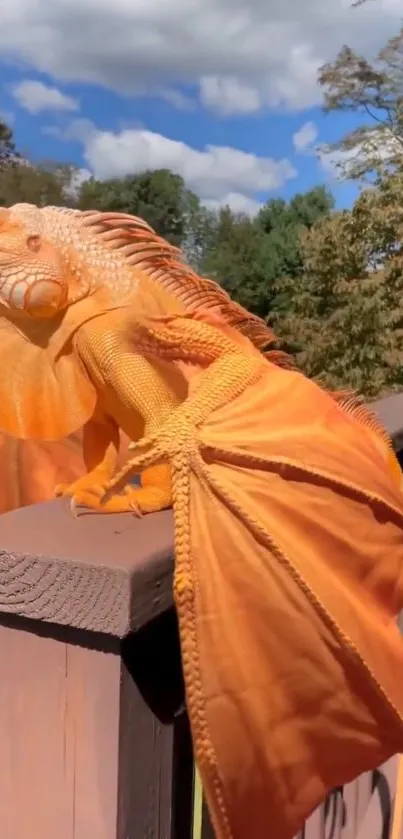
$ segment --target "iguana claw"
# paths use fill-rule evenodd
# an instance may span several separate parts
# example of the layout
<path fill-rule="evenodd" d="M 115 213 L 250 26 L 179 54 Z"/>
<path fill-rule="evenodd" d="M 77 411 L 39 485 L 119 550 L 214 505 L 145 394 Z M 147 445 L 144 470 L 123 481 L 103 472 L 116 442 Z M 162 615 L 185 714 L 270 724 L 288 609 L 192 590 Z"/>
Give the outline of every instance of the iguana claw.
<path fill-rule="evenodd" d="M 171 507 L 172 503 L 171 487 L 169 477 L 169 469 L 160 467 L 159 472 L 154 474 L 155 484 L 150 482 L 144 486 L 134 486 L 130 484 L 126 484 L 121 492 L 107 491 L 105 485 L 89 483 L 86 476 L 71 484 L 59 484 L 55 489 L 56 495 L 70 498 L 70 508 L 72 513 L 76 518 L 79 514 L 78 508 L 84 508 L 103 513 L 117 513 L 128 512 L 140 518 L 147 513 L 156 512 Z"/>

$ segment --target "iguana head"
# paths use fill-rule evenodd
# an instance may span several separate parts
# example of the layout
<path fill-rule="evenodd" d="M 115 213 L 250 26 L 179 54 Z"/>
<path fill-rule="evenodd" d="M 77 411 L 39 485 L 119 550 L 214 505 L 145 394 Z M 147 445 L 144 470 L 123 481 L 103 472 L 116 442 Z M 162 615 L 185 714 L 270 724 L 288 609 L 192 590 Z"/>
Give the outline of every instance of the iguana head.
<path fill-rule="evenodd" d="M 20 218 L 10 210 L 0 209 L 0 304 L 11 310 L 21 310 L 37 317 L 48 317 L 65 307 L 68 297 L 68 285 L 60 249 L 51 244 L 43 235 L 43 228 L 40 209 L 31 205 L 14 205 L 23 211 Z"/>
<path fill-rule="evenodd" d="M 38 207 L 32 204 L 20 203 L 0 211 L 0 306 L 15 312 L 24 312 L 37 318 L 48 318 L 78 302 L 96 296 L 91 308 L 103 311 L 127 303 L 137 291 L 138 281 L 127 253 L 132 251 L 132 242 L 129 231 L 127 240 L 122 225 L 129 218 L 136 231 L 144 229 L 148 232 L 148 226 L 140 220 L 118 213 L 118 225 L 113 213 L 111 224 L 107 224 L 110 214 L 52 206 Z"/>

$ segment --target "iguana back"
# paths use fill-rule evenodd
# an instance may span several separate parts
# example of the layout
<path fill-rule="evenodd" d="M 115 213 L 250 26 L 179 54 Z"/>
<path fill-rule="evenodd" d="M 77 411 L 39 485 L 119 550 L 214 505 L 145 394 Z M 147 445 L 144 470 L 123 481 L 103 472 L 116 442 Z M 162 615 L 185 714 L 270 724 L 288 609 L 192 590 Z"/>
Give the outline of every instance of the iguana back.
<path fill-rule="evenodd" d="M 250 340 L 262 352 L 277 339 L 264 320 L 252 314 L 237 303 L 213 280 L 198 276 L 182 259 L 180 250 L 162 238 L 141 218 L 122 213 L 112 213 L 49 206 L 41 208 L 28 204 L 17 204 L 0 212 L 0 303 L 8 308 L 42 316 L 41 309 L 44 299 L 50 316 L 80 301 L 95 297 L 98 310 L 136 304 L 145 308 L 147 315 L 150 307 L 163 314 L 165 309 L 180 311 L 220 307 L 221 314 L 227 322 Z M 270 348 L 270 360 L 287 367 L 295 365 L 285 353 L 273 354 Z M 13 241 L 13 265 L 8 265 L 11 237 Z M 53 283 L 53 295 L 49 291 L 49 283 Z"/>

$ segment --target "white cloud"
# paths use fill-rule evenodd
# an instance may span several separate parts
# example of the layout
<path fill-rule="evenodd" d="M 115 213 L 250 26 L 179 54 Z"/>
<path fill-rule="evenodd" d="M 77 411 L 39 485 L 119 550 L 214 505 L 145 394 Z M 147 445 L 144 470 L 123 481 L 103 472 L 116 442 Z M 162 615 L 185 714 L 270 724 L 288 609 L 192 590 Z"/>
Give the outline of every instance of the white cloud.
<path fill-rule="evenodd" d="M 73 197 L 77 196 L 77 195 L 82 184 L 90 178 L 92 174 L 89 169 L 83 168 L 79 168 L 81 169 L 74 170 L 71 178 L 69 186 L 66 188 L 66 192 Z"/>
<path fill-rule="evenodd" d="M 149 169 L 168 168 L 182 176 L 187 186 L 199 195 L 203 204 L 213 209 L 228 205 L 235 212 L 255 215 L 262 204 L 255 197 L 256 193 L 266 193 L 280 188 L 287 181 L 296 177 L 297 171 L 286 158 L 276 160 L 270 157 L 262 157 L 231 147 L 207 145 L 202 151 L 184 143 L 141 128 L 128 128 L 116 133 L 98 130 L 89 120 L 77 119 L 64 132 L 53 126 L 46 126 L 43 131 L 61 140 L 75 139 L 82 143 L 84 159 L 87 165 L 74 178 L 73 191 L 92 174 L 100 180 L 143 172 Z"/>
<path fill-rule="evenodd" d="M 303 124 L 299 130 L 294 133 L 292 138 L 294 147 L 297 153 L 303 153 L 311 150 L 314 143 L 318 136 L 318 129 L 315 123 L 311 121 L 308 121 Z"/>
<path fill-rule="evenodd" d="M 168 168 L 182 176 L 187 186 L 195 191 L 203 200 L 228 203 L 235 209 L 234 204 L 244 208 L 255 205 L 254 193 L 276 190 L 298 173 L 287 159 L 275 160 L 269 157 L 260 157 L 232 147 L 206 145 L 204 149 L 200 150 L 150 131 L 130 129 L 115 133 L 93 129 L 84 139 L 84 159 L 97 178 L 121 177 L 129 173 L 144 171 L 148 169 Z"/>
<path fill-rule="evenodd" d="M 168 89 L 160 91 L 160 97 L 172 105 L 179 110 L 187 111 L 191 111 L 195 108 L 197 103 L 191 97 L 187 96 L 180 91 L 175 89 Z"/>
<path fill-rule="evenodd" d="M 261 106 L 261 99 L 258 90 L 244 83 L 233 77 L 205 76 L 200 80 L 200 99 L 202 104 L 208 108 L 220 112 L 223 116 L 234 114 L 247 114 L 255 112 L 259 110 Z"/>
<path fill-rule="evenodd" d="M 60 81 L 93 82 L 130 94 L 179 90 L 181 84 L 198 91 L 207 106 L 227 112 L 250 113 L 260 106 L 304 108 L 319 102 L 322 95 L 316 84 L 317 66 L 334 56 L 344 41 L 365 53 L 371 53 L 400 27 L 401 0 L 378 0 L 353 10 L 350 0 L 232 0 L 130 0 L 97 0 L 59 0 L 53 3 L 39 0 L 1 0 L 0 56 L 51 74 Z"/>
<path fill-rule="evenodd" d="M 56 87 L 52 86 L 48 86 L 39 81 L 27 79 L 13 86 L 12 91 L 14 97 L 20 106 L 32 114 L 38 114 L 44 111 L 76 111 L 80 108 L 77 100 L 65 94 Z"/>
<path fill-rule="evenodd" d="M 41 127 L 41 132 L 46 136 L 52 137 L 56 139 L 64 139 L 64 133 L 60 126 L 52 125 L 46 125 Z"/>
<path fill-rule="evenodd" d="M 77 141 L 84 144 L 91 138 L 95 130 L 93 123 L 88 118 L 82 117 L 74 120 L 63 130 L 63 139 L 71 141 Z"/>
<path fill-rule="evenodd" d="M 248 196 L 241 193 L 232 192 L 225 195 L 220 199 L 205 199 L 202 203 L 210 209 L 215 210 L 227 206 L 235 213 L 241 213 L 252 217 L 255 216 L 262 206 L 262 203 Z"/>

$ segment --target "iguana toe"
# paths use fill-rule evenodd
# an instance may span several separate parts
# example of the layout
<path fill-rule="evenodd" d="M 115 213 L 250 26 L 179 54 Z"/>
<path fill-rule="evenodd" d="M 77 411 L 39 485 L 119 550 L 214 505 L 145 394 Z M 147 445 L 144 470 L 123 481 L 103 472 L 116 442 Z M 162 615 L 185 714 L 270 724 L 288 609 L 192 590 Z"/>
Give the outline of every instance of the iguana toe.
<path fill-rule="evenodd" d="M 72 498 L 80 496 L 83 493 L 92 495 L 95 497 L 101 498 L 105 492 L 105 486 L 99 483 L 95 483 L 93 477 L 86 475 L 70 484 L 65 483 L 61 483 L 55 486 L 54 490 L 55 496 L 63 496 Z"/>
<path fill-rule="evenodd" d="M 172 496 L 170 487 L 154 486 L 138 487 L 131 485 L 127 485 L 121 494 L 108 495 L 105 501 L 101 501 L 101 508 L 103 512 L 122 512 L 127 511 L 139 517 L 145 514 L 156 512 L 172 507 Z"/>

